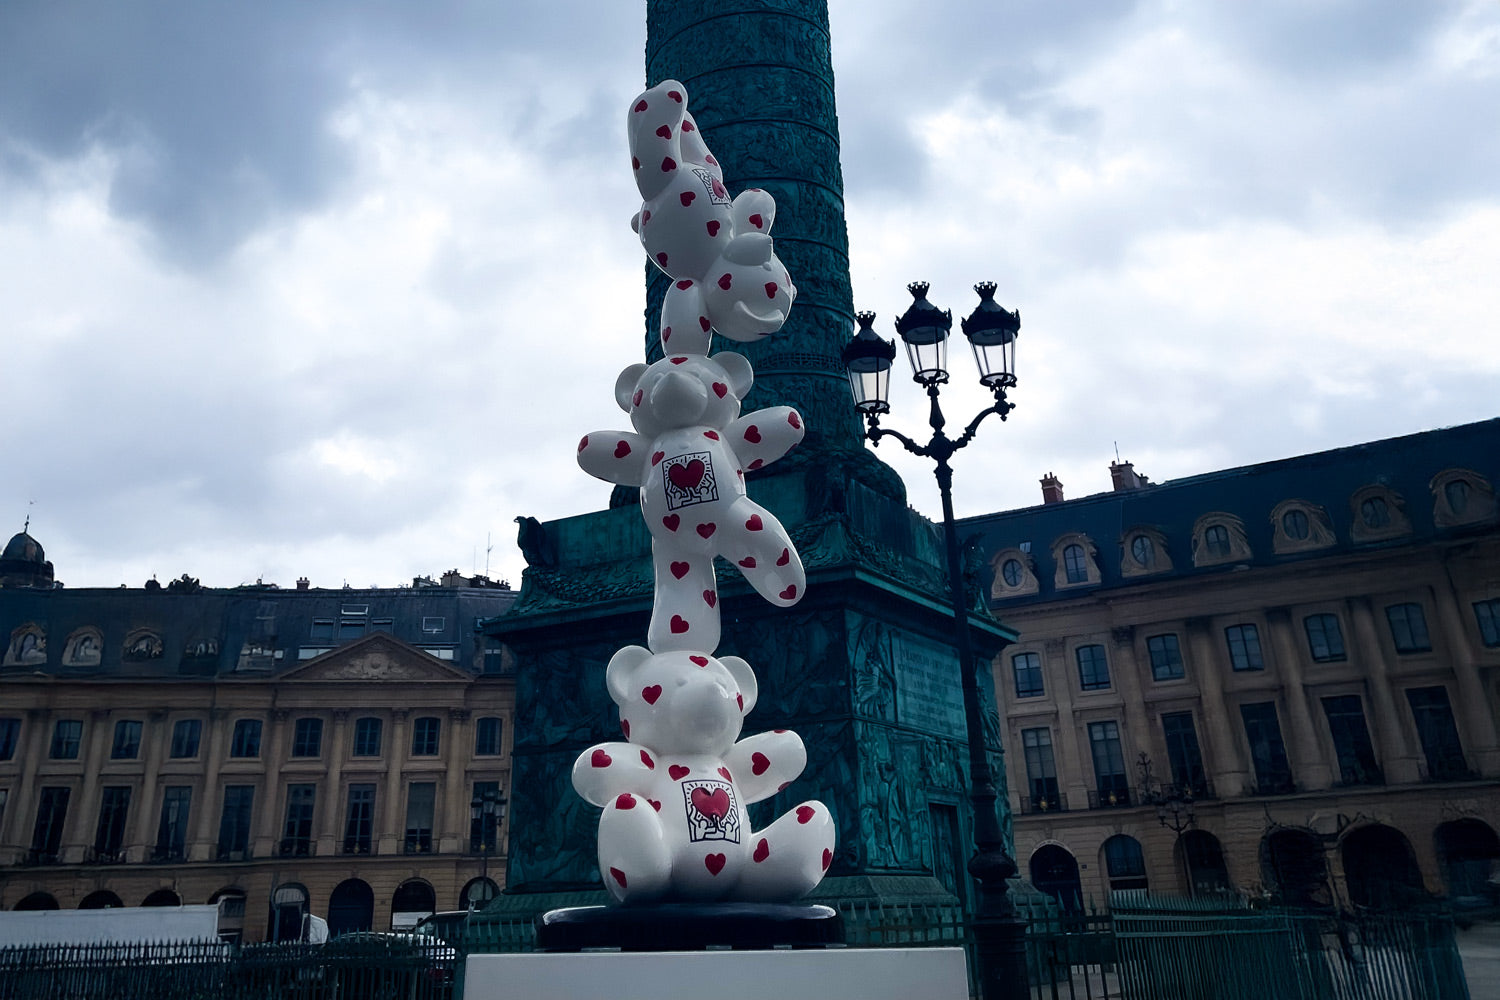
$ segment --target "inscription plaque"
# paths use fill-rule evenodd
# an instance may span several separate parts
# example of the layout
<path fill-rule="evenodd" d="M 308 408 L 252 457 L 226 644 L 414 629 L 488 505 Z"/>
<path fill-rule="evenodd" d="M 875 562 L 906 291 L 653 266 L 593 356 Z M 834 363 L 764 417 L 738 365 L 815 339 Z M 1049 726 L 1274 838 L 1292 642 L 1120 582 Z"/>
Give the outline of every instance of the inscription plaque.
<path fill-rule="evenodd" d="M 895 666 L 898 722 L 903 725 L 933 733 L 962 737 L 966 731 L 961 676 L 955 651 L 906 636 L 897 635 L 892 638 Z"/>

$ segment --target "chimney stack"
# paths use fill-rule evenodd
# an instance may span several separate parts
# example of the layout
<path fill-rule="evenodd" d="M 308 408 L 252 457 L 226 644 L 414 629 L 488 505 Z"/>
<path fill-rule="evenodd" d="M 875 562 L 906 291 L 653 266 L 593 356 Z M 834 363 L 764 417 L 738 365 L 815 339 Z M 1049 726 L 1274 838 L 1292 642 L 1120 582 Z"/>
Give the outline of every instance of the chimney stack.
<path fill-rule="evenodd" d="M 296 582 L 296 589 L 299 591 L 306 591 L 310 589 L 310 580 L 306 576 L 302 577 L 299 577 Z"/>
<path fill-rule="evenodd" d="M 1131 462 L 1115 462 L 1110 465 L 1113 489 L 1117 492 L 1137 490 L 1150 485 L 1148 478 L 1135 472 Z"/>
<path fill-rule="evenodd" d="M 1053 473 L 1049 472 L 1040 482 L 1043 496 L 1043 503 L 1048 505 L 1062 503 L 1064 499 L 1063 492 L 1063 484 L 1057 479 Z"/>

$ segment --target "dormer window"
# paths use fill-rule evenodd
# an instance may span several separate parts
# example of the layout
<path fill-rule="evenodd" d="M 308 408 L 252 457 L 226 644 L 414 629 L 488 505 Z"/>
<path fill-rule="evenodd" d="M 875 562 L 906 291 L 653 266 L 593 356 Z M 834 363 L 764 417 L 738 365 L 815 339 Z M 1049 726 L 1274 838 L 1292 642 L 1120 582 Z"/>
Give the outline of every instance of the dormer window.
<path fill-rule="evenodd" d="M 1273 528 L 1273 550 L 1279 554 L 1307 551 L 1329 547 L 1336 541 L 1330 517 L 1323 506 L 1299 499 L 1290 499 L 1278 504 L 1272 511 L 1270 517 Z"/>
<path fill-rule="evenodd" d="M 1001 567 L 1001 576 L 1006 586 L 1012 588 L 1020 586 L 1024 575 L 1023 569 L 1019 560 L 1012 558 L 1006 560 Z"/>
<path fill-rule="evenodd" d="M 1376 496 L 1367 499 L 1362 502 L 1359 509 L 1360 519 L 1367 528 L 1374 529 L 1379 529 L 1391 524 L 1390 509 L 1383 497 Z"/>
<path fill-rule="evenodd" d="M 1009 547 L 999 551 L 990 561 L 995 573 L 991 589 L 991 599 L 996 600 L 1039 593 L 1039 585 L 1035 574 L 1031 555 L 1022 547 Z"/>
<path fill-rule="evenodd" d="M 1405 512 L 1405 504 L 1399 494 L 1382 484 L 1369 484 L 1355 491 L 1350 498 L 1350 507 L 1354 517 L 1350 532 L 1351 540 L 1357 544 L 1399 537 L 1411 532 L 1411 523 Z"/>
<path fill-rule="evenodd" d="M 1161 531 L 1153 527 L 1138 525 L 1125 530 L 1121 539 L 1121 574 L 1127 577 L 1166 572 L 1173 568 L 1167 549 L 1166 539 Z"/>
<path fill-rule="evenodd" d="M 1082 533 L 1073 532 L 1063 535 L 1053 542 L 1052 551 L 1055 564 L 1054 586 L 1059 589 L 1101 583 L 1101 577 L 1097 562 L 1097 550 L 1092 540 Z"/>
<path fill-rule="evenodd" d="M 1204 536 L 1205 549 L 1209 556 L 1216 558 L 1227 558 L 1230 554 L 1230 543 L 1227 529 L 1221 525 L 1212 525 L 1206 529 Z"/>
<path fill-rule="evenodd" d="M 1450 527 L 1476 524 L 1494 520 L 1497 510 L 1495 494 L 1487 479 L 1472 470 L 1453 468 L 1438 473 L 1429 484 L 1434 496 L 1434 522 L 1439 527 Z"/>
<path fill-rule="evenodd" d="M 1237 516 L 1224 512 L 1211 512 L 1201 516 L 1194 525 L 1193 561 L 1195 566 L 1208 566 L 1233 561 L 1246 561 L 1252 557 L 1243 523 Z"/>

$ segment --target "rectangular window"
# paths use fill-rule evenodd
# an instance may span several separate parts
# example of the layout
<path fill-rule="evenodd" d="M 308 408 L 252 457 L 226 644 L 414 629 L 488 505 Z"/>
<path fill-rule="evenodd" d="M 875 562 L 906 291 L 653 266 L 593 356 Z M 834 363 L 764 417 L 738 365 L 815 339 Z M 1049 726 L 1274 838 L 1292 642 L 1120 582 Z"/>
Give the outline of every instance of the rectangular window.
<path fill-rule="evenodd" d="M 363 619 L 346 619 L 339 622 L 337 637 L 340 642 L 345 642 L 359 638 L 365 633 L 366 623 Z"/>
<path fill-rule="evenodd" d="M 422 618 L 421 629 L 423 633 L 442 633 L 445 629 L 445 617 L 439 616 L 425 616 Z"/>
<path fill-rule="evenodd" d="M 169 756 L 175 759 L 197 757 L 201 738 L 202 724 L 200 720 L 186 719 L 177 722 L 174 726 Z"/>
<path fill-rule="evenodd" d="M 1262 795 L 1285 794 L 1294 790 L 1290 767 L 1287 759 L 1274 702 L 1241 704 L 1241 713 L 1246 732 L 1257 782 L 1255 792 Z"/>
<path fill-rule="evenodd" d="M 1233 671 L 1256 671 L 1264 669 L 1264 665 L 1257 626 L 1253 624 L 1241 624 L 1226 628 L 1225 633 Z"/>
<path fill-rule="evenodd" d="M 124 786 L 107 786 L 102 789 L 101 803 L 94 844 L 94 859 L 100 863 L 116 863 L 123 860 L 121 855 L 132 788 Z"/>
<path fill-rule="evenodd" d="M 282 839 L 279 846 L 279 855 L 284 856 L 308 856 L 312 854 L 312 829 L 315 805 L 316 785 L 309 783 L 287 785 L 287 800 Z"/>
<path fill-rule="evenodd" d="M 372 847 L 373 811 L 376 785 L 372 784 L 351 784 L 349 788 L 343 844 L 343 854 L 370 854 Z"/>
<path fill-rule="evenodd" d="M 414 782 L 409 785 L 404 847 L 406 854 L 426 854 L 432 852 L 432 835 L 436 784 L 428 782 Z"/>
<path fill-rule="evenodd" d="M 225 787 L 217 849 L 219 860 L 246 860 L 249 856 L 249 844 L 254 793 L 254 785 L 233 785 Z"/>
<path fill-rule="evenodd" d="M 469 843 L 470 853 L 486 854 L 496 852 L 498 845 L 498 833 L 503 810 L 503 799 L 499 781 L 478 781 L 473 783 L 473 794 L 470 805 L 471 825 Z"/>
<path fill-rule="evenodd" d="M 1207 796 L 1207 782 L 1200 749 L 1192 714 L 1188 712 L 1162 714 L 1162 724 L 1167 750 L 1171 783 L 1183 791 L 1197 797 Z"/>
<path fill-rule="evenodd" d="M 503 719 L 496 717 L 480 717 L 476 723 L 474 756 L 488 756 L 499 755 L 502 751 Z"/>
<path fill-rule="evenodd" d="M 381 753 L 382 727 L 382 720 L 375 717 L 362 717 L 356 720 L 354 734 L 353 755 L 359 757 L 379 757 Z"/>
<path fill-rule="evenodd" d="M 296 757 L 319 757 L 321 752 L 322 718 L 307 717 L 295 720 L 291 756 Z"/>
<path fill-rule="evenodd" d="M 44 864 L 56 864 L 60 859 L 60 845 L 70 797 L 70 787 L 48 787 L 40 788 L 38 809 L 31 842 L 31 861 Z"/>
<path fill-rule="evenodd" d="M 341 605 L 340 614 L 346 616 L 363 616 L 368 615 L 369 608 L 368 604 L 345 604 Z"/>
<path fill-rule="evenodd" d="M 1403 654 L 1430 651 L 1432 647 L 1422 606 L 1416 603 L 1404 603 L 1386 607 L 1386 613 L 1396 651 Z"/>
<path fill-rule="evenodd" d="M 1473 606 L 1482 641 L 1485 647 L 1500 647 L 1500 599 L 1492 599 L 1473 603 Z"/>
<path fill-rule="evenodd" d="M 1148 638 L 1147 643 L 1154 681 L 1162 681 L 1184 678 L 1184 667 L 1177 634 L 1169 633 Z"/>
<path fill-rule="evenodd" d="M 1110 678 L 1104 646 L 1095 644 L 1078 647 L 1076 654 L 1081 687 L 1083 691 L 1108 689 L 1110 685 Z"/>
<path fill-rule="evenodd" d="M 49 755 L 51 759 L 73 760 L 78 758 L 80 749 L 82 726 L 81 720 L 58 720 L 55 725 L 53 738 L 51 743 Z"/>
<path fill-rule="evenodd" d="M 168 786 L 164 790 L 156 841 L 152 861 L 175 861 L 184 859 L 187 827 L 191 801 L 191 788 L 187 786 Z"/>
<path fill-rule="evenodd" d="M 1023 813 L 1045 812 L 1060 810 L 1060 800 L 1053 751 L 1049 728 L 1042 727 L 1022 730 L 1023 746 L 1027 772 L 1028 796 L 1023 802 Z"/>
<path fill-rule="evenodd" d="M 1012 665 L 1016 698 L 1040 697 L 1044 695 L 1044 685 L 1040 657 L 1038 653 L 1020 653 L 1012 656 Z"/>
<path fill-rule="evenodd" d="M 372 631 L 383 631 L 390 633 L 394 633 L 394 620 L 391 618 L 376 618 L 370 620 L 370 627 Z"/>
<path fill-rule="evenodd" d="M 435 717 L 420 717 L 415 720 L 413 724 L 411 751 L 411 756 L 436 756 L 439 752 L 440 718 Z"/>
<path fill-rule="evenodd" d="M 1346 785 L 1362 785 L 1383 784 L 1383 777 L 1376 760 L 1359 696 L 1326 697 L 1321 699 L 1333 742 L 1339 767 L 1341 782 Z"/>
<path fill-rule="evenodd" d="M 1332 614 L 1318 614 L 1305 617 L 1304 624 L 1313 661 L 1321 663 L 1345 661 L 1346 655 L 1338 617 Z"/>
<path fill-rule="evenodd" d="M 1130 792 L 1124 756 L 1117 723 L 1113 721 L 1089 723 L 1088 730 L 1096 780 L 1096 788 L 1090 804 L 1092 808 L 1104 808 L 1130 805 Z"/>
<path fill-rule="evenodd" d="M 1408 688 L 1406 692 L 1426 761 L 1428 779 L 1433 780 L 1460 780 L 1471 776 L 1456 728 L 1446 687 Z"/>
<path fill-rule="evenodd" d="M 241 719 L 236 721 L 232 737 L 230 752 L 231 758 L 259 758 L 262 730 L 262 721 L 254 719 Z"/>
<path fill-rule="evenodd" d="M 142 733 L 142 722 L 135 720 L 121 720 L 116 723 L 110 757 L 115 760 L 138 758 Z"/>
<path fill-rule="evenodd" d="M 20 718 L 0 718 L 0 761 L 7 761 L 14 758 L 18 743 L 20 727 Z"/>
<path fill-rule="evenodd" d="M 333 639 L 335 632 L 335 621 L 329 617 L 321 619 L 314 619 L 309 634 L 310 639 L 316 641 Z"/>

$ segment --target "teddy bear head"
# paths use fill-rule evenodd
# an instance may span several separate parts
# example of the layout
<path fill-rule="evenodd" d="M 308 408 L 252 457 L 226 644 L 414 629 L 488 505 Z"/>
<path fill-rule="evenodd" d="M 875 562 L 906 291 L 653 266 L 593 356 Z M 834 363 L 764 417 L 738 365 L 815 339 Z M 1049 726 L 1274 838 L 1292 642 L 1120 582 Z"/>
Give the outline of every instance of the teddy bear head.
<path fill-rule="evenodd" d="M 606 681 L 611 697 L 619 707 L 626 738 L 659 753 L 723 755 L 738 740 L 744 718 L 755 705 L 758 687 L 749 663 L 735 656 L 715 657 L 706 653 L 683 651 L 653 653 L 644 647 L 630 645 L 618 651 L 607 664 Z"/>
<path fill-rule="evenodd" d="M 734 235 L 723 247 L 718 258 L 704 275 L 704 297 L 709 320 L 719 333 L 738 342 L 752 342 L 775 333 L 785 323 L 797 293 L 787 270 L 775 253 L 770 231 L 775 217 L 775 203 L 770 194 L 760 189 L 748 189 L 734 200 L 732 211 Z"/>
<path fill-rule="evenodd" d="M 753 384 L 753 368 L 744 356 L 731 352 L 725 352 L 710 357 L 699 354 L 670 354 L 651 365 L 635 364 L 623 370 L 616 382 L 615 393 L 617 402 L 631 417 L 633 427 L 641 434 L 654 438 L 669 430 L 696 426 L 725 427 L 739 416 L 741 401 Z"/>

